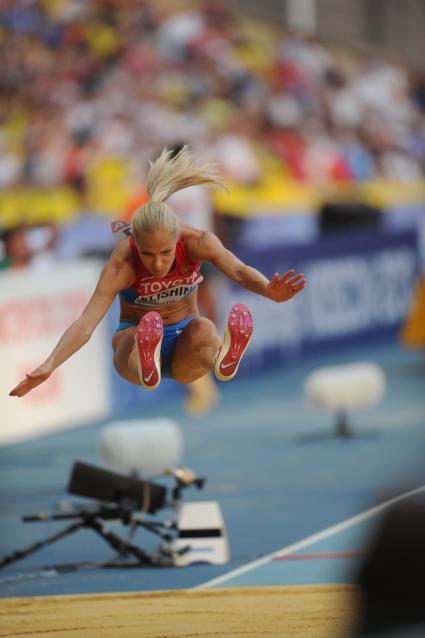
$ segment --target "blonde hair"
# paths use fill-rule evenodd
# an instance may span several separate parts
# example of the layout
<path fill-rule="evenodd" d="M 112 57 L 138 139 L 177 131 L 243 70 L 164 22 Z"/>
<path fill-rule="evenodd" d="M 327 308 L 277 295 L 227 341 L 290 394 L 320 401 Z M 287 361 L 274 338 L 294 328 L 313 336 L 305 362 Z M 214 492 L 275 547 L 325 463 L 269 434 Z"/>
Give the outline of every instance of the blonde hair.
<path fill-rule="evenodd" d="M 131 226 L 132 235 L 135 240 L 142 234 L 149 234 L 159 229 L 163 229 L 169 232 L 173 237 L 177 237 L 180 224 L 179 218 L 173 210 L 165 201 L 174 193 L 190 186 L 203 184 L 215 188 L 226 188 L 213 163 L 202 163 L 192 152 L 186 144 L 174 157 L 172 150 L 164 149 L 155 161 L 151 162 L 147 177 L 147 190 L 149 201 L 137 209 L 132 219 Z"/>

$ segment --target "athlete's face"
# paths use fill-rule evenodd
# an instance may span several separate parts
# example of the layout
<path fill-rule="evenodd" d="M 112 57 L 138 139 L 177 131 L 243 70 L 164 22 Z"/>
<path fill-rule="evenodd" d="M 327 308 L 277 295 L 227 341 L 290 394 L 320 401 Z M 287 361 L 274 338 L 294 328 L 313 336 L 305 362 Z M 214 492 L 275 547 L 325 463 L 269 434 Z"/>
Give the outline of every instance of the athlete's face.
<path fill-rule="evenodd" d="M 144 234 L 143 238 L 138 241 L 138 249 L 141 261 L 154 277 L 159 278 L 165 277 L 171 269 L 175 258 L 176 246 L 176 239 L 167 230 L 158 230 L 150 234 Z"/>

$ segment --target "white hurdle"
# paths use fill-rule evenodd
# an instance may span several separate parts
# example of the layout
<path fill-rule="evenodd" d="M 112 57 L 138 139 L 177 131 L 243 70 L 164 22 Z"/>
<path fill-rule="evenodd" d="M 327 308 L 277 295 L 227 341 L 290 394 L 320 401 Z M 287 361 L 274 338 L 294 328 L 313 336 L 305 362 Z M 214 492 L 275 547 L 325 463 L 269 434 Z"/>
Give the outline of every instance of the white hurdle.
<path fill-rule="evenodd" d="M 377 405 L 382 399 L 385 393 L 386 385 L 386 380 L 384 372 L 380 366 L 373 362 L 364 361 L 360 362 L 318 368 L 307 376 L 304 385 L 304 392 L 307 402 L 315 407 L 334 414 L 336 418 L 336 436 L 350 438 L 351 434 L 348 423 L 348 413 Z"/>
<path fill-rule="evenodd" d="M 145 478 L 162 475 L 168 470 L 179 466 L 183 455 L 183 438 L 178 424 L 170 418 L 153 418 L 112 422 L 103 428 L 100 437 L 100 455 L 102 462 L 114 471 L 137 474 Z"/>

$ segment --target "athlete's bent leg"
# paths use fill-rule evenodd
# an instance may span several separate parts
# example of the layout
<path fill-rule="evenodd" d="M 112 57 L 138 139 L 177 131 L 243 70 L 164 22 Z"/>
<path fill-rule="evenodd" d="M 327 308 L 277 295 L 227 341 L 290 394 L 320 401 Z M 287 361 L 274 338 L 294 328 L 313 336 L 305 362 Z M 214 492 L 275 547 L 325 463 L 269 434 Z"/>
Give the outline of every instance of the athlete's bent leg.
<path fill-rule="evenodd" d="M 164 333 L 162 319 L 158 312 L 150 311 L 144 315 L 140 321 L 136 332 L 135 339 L 138 351 L 138 374 L 141 385 L 147 389 L 155 390 L 159 385 L 161 380 L 161 347 Z"/>
<path fill-rule="evenodd" d="M 196 318 L 185 328 L 176 345 L 173 356 L 171 369 L 175 380 L 181 383 L 190 383 L 204 375 L 210 370 L 214 370 L 217 378 L 222 381 L 229 381 L 236 375 L 242 358 L 248 346 L 253 334 L 253 318 L 248 308 L 243 304 L 235 304 L 229 313 L 223 343 L 218 335 L 214 324 L 206 318 Z"/>
<path fill-rule="evenodd" d="M 172 377 L 179 383 L 190 384 L 214 369 L 217 378 L 222 381 L 228 381 L 236 375 L 241 359 L 249 344 L 253 331 L 252 315 L 244 304 L 235 304 L 229 314 L 223 342 L 217 333 L 216 327 L 210 320 L 203 317 L 196 317 L 186 326 L 178 339 L 172 356 L 171 365 Z M 160 353 L 163 334 L 162 320 L 157 312 L 151 312 L 143 317 L 138 327 L 131 327 L 116 333 L 113 338 L 114 358 L 115 368 L 122 377 L 131 383 L 153 389 L 158 386 L 161 378 L 160 361 Z"/>
<path fill-rule="evenodd" d="M 114 351 L 114 365 L 118 373 L 126 380 L 134 384 L 143 386 L 148 389 L 157 389 L 161 379 L 161 346 L 163 335 L 163 326 L 161 316 L 156 312 L 148 312 L 140 321 L 138 326 L 131 327 L 121 330 L 114 335 L 112 343 Z"/>
<path fill-rule="evenodd" d="M 122 378 L 136 385 L 141 385 L 138 374 L 138 354 L 135 342 L 135 337 L 137 326 L 115 332 L 112 341 L 112 345 L 114 352 L 113 362 L 116 370 Z"/>
<path fill-rule="evenodd" d="M 218 379 L 222 381 L 229 381 L 236 375 L 242 358 L 250 342 L 253 332 L 253 318 L 248 308 L 243 304 L 235 304 L 229 313 L 222 346 L 216 359 L 215 364 L 215 374 Z"/>
<path fill-rule="evenodd" d="M 210 320 L 203 317 L 196 317 L 186 326 L 178 339 L 172 356 L 171 365 L 172 376 L 178 383 L 188 384 L 203 376 L 208 372 L 214 370 L 215 360 L 221 345 L 221 339 L 218 334 L 215 326 Z"/>

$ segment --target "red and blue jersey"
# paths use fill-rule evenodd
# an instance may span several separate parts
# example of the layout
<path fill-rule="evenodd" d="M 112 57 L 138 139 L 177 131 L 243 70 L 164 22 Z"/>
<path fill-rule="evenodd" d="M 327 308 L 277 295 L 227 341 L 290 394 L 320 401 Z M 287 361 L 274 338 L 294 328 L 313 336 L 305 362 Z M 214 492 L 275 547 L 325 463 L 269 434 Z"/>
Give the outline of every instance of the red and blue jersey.
<path fill-rule="evenodd" d="M 133 239 L 130 235 L 129 240 L 133 256 L 133 263 L 135 271 L 135 280 L 129 288 L 120 292 L 120 296 L 126 303 L 145 308 L 156 308 L 177 302 L 192 293 L 203 280 L 200 270 L 201 263 L 190 261 L 183 239 L 177 240 L 175 259 L 172 270 L 164 277 L 160 279 L 153 276 L 143 264 Z"/>

